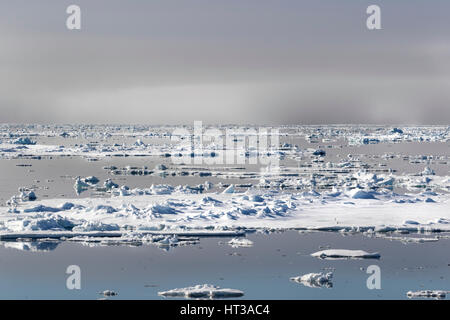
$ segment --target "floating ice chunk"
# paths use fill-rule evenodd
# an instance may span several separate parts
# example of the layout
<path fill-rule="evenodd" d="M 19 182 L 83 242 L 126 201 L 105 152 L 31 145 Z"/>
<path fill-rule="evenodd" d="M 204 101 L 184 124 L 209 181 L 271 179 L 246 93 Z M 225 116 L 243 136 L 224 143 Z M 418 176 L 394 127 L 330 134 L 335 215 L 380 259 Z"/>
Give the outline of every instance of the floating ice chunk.
<path fill-rule="evenodd" d="M 227 243 L 234 248 L 241 247 L 249 247 L 253 246 L 253 242 L 250 240 L 246 238 L 234 238 Z"/>
<path fill-rule="evenodd" d="M 353 189 L 348 192 L 349 197 L 350 197 L 354 199 L 376 199 L 374 195 L 376 193 L 371 191 L 366 191 L 358 189 Z"/>
<path fill-rule="evenodd" d="M 90 176 L 83 178 L 82 181 L 83 182 L 89 185 L 96 185 L 99 181 L 99 179 L 97 177 L 93 176 Z"/>
<path fill-rule="evenodd" d="M 19 203 L 20 202 L 35 201 L 37 198 L 34 192 L 25 188 L 19 188 L 20 195 L 19 193 L 18 197 L 17 195 L 12 196 L 8 202 L 7 200 L 7 205 L 16 207 Z"/>
<path fill-rule="evenodd" d="M 391 131 L 391 133 L 403 134 L 403 130 L 402 130 L 398 128 L 394 127 Z"/>
<path fill-rule="evenodd" d="M 203 185 L 205 190 L 209 190 L 213 188 L 213 183 L 212 183 L 208 181 L 206 181 Z"/>
<path fill-rule="evenodd" d="M 435 171 L 431 169 L 431 168 L 427 166 L 428 167 L 425 167 L 423 171 L 422 170 L 421 175 L 435 175 Z"/>
<path fill-rule="evenodd" d="M 328 273 L 311 273 L 300 276 L 290 278 L 290 280 L 295 282 L 300 283 L 306 286 L 316 288 L 324 287 L 331 288 L 332 284 L 331 280 L 333 276 L 333 275 L 332 271 Z"/>
<path fill-rule="evenodd" d="M 24 138 L 22 137 L 18 139 L 13 142 L 13 144 L 28 145 L 35 145 L 36 143 L 36 142 L 31 140 L 30 138 L 26 137 Z"/>
<path fill-rule="evenodd" d="M 133 144 L 136 146 L 145 146 L 145 144 L 141 139 L 137 139 L 135 143 Z"/>
<path fill-rule="evenodd" d="M 160 171 L 164 171 L 168 169 L 167 166 L 166 166 L 163 164 L 157 164 L 159 165 L 155 166 L 155 170 Z"/>
<path fill-rule="evenodd" d="M 362 140 L 362 144 L 376 144 L 380 142 L 380 140 L 376 138 L 363 138 Z"/>
<path fill-rule="evenodd" d="M 153 241 L 156 242 L 157 245 L 164 246 L 173 246 L 179 244 L 180 242 L 177 235 L 172 235 L 170 236 L 169 236 L 153 238 Z"/>
<path fill-rule="evenodd" d="M 20 194 L 20 199 L 21 197 L 22 201 L 35 201 L 37 198 L 34 192 L 33 191 L 29 191 L 23 190 Z"/>
<path fill-rule="evenodd" d="M 435 242 L 439 241 L 439 238 L 424 238 L 406 237 L 382 237 L 389 240 L 396 240 L 401 241 L 401 242 L 406 244 L 411 243 L 415 243 L 417 244 L 422 243 L 426 243 Z"/>
<path fill-rule="evenodd" d="M 127 186 L 121 186 L 119 192 L 120 196 L 127 196 L 131 195 L 130 190 L 129 192 L 129 187 Z"/>
<path fill-rule="evenodd" d="M 416 221 L 412 220 L 406 220 L 402 223 L 404 224 L 419 225 L 420 223 Z"/>
<path fill-rule="evenodd" d="M 89 187 L 90 186 L 79 177 L 77 177 L 75 181 L 74 188 L 77 194 L 79 194 L 88 189 Z"/>
<path fill-rule="evenodd" d="M 111 189 L 118 188 L 119 186 L 118 184 L 114 183 L 111 179 L 107 179 L 104 183 L 104 187 L 109 190 Z"/>
<path fill-rule="evenodd" d="M 204 284 L 202 285 L 197 285 L 192 287 L 180 288 L 174 289 L 167 291 L 158 292 L 159 295 L 166 297 L 175 297 L 198 298 L 229 298 L 240 297 L 244 295 L 244 292 L 234 289 L 230 289 L 222 288 L 208 284 Z"/>
<path fill-rule="evenodd" d="M 315 150 L 313 153 L 314 156 L 320 156 L 322 157 L 326 155 L 326 151 L 325 151 L 321 149 L 317 149 L 319 150 Z"/>
<path fill-rule="evenodd" d="M 310 255 L 316 257 L 323 259 L 343 259 L 347 258 L 360 259 L 379 259 L 381 254 L 377 253 L 369 253 L 365 251 L 361 250 L 334 249 L 329 249 L 327 250 L 323 250 L 314 253 Z"/>
<path fill-rule="evenodd" d="M 105 296 L 116 296 L 119 294 L 111 290 L 105 290 L 102 292 L 99 293 Z"/>
<path fill-rule="evenodd" d="M 407 297 L 410 298 L 430 298 L 443 299 L 446 297 L 447 291 L 435 290 L 423 290 L 419 291 L 408 291 L 407 293 Z"/>
<path fill-rule="evenodd" d="M 235 192 L 235 188 L 233 184 L 230 185 L 221 193 L 226 194 L 230 194 Z"/>

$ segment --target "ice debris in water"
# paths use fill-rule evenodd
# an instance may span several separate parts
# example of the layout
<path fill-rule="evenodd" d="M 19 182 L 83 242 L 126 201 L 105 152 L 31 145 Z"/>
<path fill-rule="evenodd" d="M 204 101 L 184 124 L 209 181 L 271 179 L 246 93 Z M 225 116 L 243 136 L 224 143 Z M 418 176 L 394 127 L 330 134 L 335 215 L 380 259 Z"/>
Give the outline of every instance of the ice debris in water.
<path fill-rule="evenodd" d="M 99 181 L 99 179 L 97 177 L 93 176 L 89 176 L 84 178 L 83 177 L 82 181 L 90 185 L 96 185 Z"/>
<path fill-rule="evenodd" d="M 309 287 L 318 288 L 324 287 L 331 288 L 332 284 L 331 280 L 333 276 L 333 275 L 332 271 L 328 273 L 309 273 L 302 276 L 292 277 L 290 279 L 291 281 L 303 284 L 304 285 Z"/>
<path fill-rule="evenodd" d="M 26 189 L 27 188 L 19 188 L 19 195 L 15 195 L 10 198 L 7 202 L 7 205 L 12 207 L 16 207 L 18 205 L 23 202 L 34 201 L 38 198 L 34 192 L 34 191 Z"/>
<path fill-rule="evenodd" d="M 220 288 L 220 287 L 208 284 L 203 284 L 190 287 L 182 288 L 178 288 L 167 291 L 158 292 L 159 295 L 166 297 L 173 297 L 198 298 L 232 298 L 244 296 L 244 292 L 239 290 L 234 289 Z"/>
<path fill-rule="evenodd" d="M 246 238 L 234 238 L 227 243 L 234 248 L 241 247 L 249 247 L 253 246 L 253 242 L 250 240 Z"/>
<path fill-rule="evenodd" d="M 119 294 L 114 291 L 110 290 L 105 290 L 102 292 L 99 293 L 105 296 L 116 296 Z"/>
<path fill-rule="evenodd" d="M 118 188 L 119 186 L 119 185 L 115 183 L 110 179 L 106 179 L 104 183 L 104 187 L 108 190 Z"/>
<path fill-rule="evenodd" d="M 75 180 L 74 188 L 77 194 L 79 194 L 86 190 L 90 187 L 89 184 L 88 184 L 81 179 L 81 177 L 77 177 Z"/>
<path fill-rule="evenodd" d="M 425 167 L 421 174 L 422 175 L 435 175 L 435 171 L 431 169 L 431 168 L 427 166 L 428 167 Z"/>
<path fill-rule="evenodd" d="M 410 298 L 428 298 L 443 299 L 445 298 L 448 291 L 434 290 L 423 290 L 419 291 L 408 291 L 407 293 L 407 297 Z"/>
<path fill-rule="evenodd" d="M 359 259 L 379 259 L 381 254 L 377 253 L 369 253 L 365 251 L 361 250 L 334 249 L 326 249 L 328 250 L 324 250 L 316 252 L 311 254 L 311 256 L 317 257 L 323 259 L 344 259 L 348 258 Z"/>

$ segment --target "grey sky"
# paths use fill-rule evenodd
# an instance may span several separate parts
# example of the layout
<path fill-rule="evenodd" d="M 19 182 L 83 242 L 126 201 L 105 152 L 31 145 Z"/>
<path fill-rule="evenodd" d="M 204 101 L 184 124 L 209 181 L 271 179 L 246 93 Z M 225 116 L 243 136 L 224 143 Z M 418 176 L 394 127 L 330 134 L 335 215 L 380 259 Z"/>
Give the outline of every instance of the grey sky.
<path fill-rule="evenodd" d="M 167 124 L 188 123 L 198 120 L 210 123 L 264 123 L 283 124 L 352 123 L 399 123 L 450 124 L 450 2 L 446 1 L 282 0 L 160 0 L 100 1 L 96 0 L 44 1 L 2 0 L 0 4 L 0 122 L 53 123 L 134 123 Z M 66 30 L 66 7 L 71 4 L 80 5 L 82 12 L 82 31 Z M 382 30 L 366 30 L 366 9 L 369 4 L 379 4 L 382 10 Z"/>

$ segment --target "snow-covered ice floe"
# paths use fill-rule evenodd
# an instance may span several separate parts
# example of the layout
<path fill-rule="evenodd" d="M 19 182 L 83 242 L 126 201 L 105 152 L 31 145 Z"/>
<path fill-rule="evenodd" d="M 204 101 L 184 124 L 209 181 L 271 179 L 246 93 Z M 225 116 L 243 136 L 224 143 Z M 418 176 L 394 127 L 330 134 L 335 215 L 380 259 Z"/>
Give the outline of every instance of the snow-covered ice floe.
<path fill-rule="evenodd" d="M 327 273 L 309 273 L 302 276 L 292 277 L 290 279 L 291 281 L 302 284 L 309 287 L 315 288 L 319 288 L 323 287 L 330 288 L 333 286 L 332 281 L 331 282 L 333 275 L 332 271 Z"/>
<path fill-rule="evenodd" d="M 203 284 L 190 287 L 182 288 L 178 288 L 167 291 L 158 292 L 159 295 L 166 297 L 178 297 L 199 299 L 210 298 L 210 299 L 219 298 L 234 298 L 243 296 L 245 292 L 238 290 L 234 289 L 220 288 L 220 287 L 208 284 Z"/>
<path fill-rule="evenodd" d="M 434 290 L 421 290 L 419 291 L 408 291 L 407 293 L 407 297 L 410 298 L 426 298 L 443 299 L 447 296 L 445 295 L 450 291 Z"/>
<path fill-rule="evenodd" d="M 327 249 L 329 250 L 324 250 L 316 252 L 311 254 L 311 256 L 316 257 L 323 259 L 380 259 L 380 253 L 369 253 L 365 251 L 361 250 L 334 249 Z"/>
<path fill-rule="evenodd" d="M 423 201 L 427 194 L 399 195 L 392 192 L 372 192 L 374 197 L 352 197 L 358 192 L 344 192 L 330 196 L 328 193 L 308 192 L 295 193 L 270 191 L 260 192 L 252 190 L 242 193 L 194 193 L 189 189 L 161 185 L 143 189 L 129 189 L 123 193 L 113 194 L 108 198 L 50 199 L 20 202 L 8 207 L 0 207 L 0 240 L 9 240 L 20 238 L 68 238 L 88 236 L 93 237 L 128 237 L 132 231 L 135 237 L 158 233 L 167 235 L 198 236 L 242 236 L 247 229 L 290 229 L 343 232 L 385 233 L 398 231 L 402 233 L 415 232 L 441 232 L 450 231 L 450 196 L 445 194 L 434 195 L 435 202 Z M 235 244 L 250 245 L 250 241 L 239 239 Z M 395 201 L 399 199 L 406 199 L 409 201 Z"/>

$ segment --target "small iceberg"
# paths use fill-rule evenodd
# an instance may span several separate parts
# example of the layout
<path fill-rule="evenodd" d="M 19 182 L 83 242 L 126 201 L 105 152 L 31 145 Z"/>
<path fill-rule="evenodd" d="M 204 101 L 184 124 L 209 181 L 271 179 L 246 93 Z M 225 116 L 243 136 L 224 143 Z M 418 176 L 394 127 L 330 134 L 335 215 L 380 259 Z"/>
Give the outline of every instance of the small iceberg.
<path fill-rule="evenodd" d="M 234 238 L 227 243 L 234 248 L 241 247 L 251 247 L 253 246 L 253 242 L 251 240 L 244 238 Z"/>
<path fill-rule="evenodd" d="M 361 250 L 334 249 L 327 249 L 329 250 L 324 250 L 316 252 L 311 254 L 311 256 L 316 257 L 323 259 L 380 259 L 380 253 L 369 253 L 365 251 Z"/>
<path fill-rule="evenodd" d="M 36 143 L 36 142 L 31 140 L 31 139 L 27 137 L 23 138 L 22 137 L 18 139 L 13 142 L 13 144 L 26 145 L 35 145 Z"/>
<path fill-rule="evenodd" d="M 99 293 L 105 296 L 116 296 L 119 294 L 111 290 L 105 290 L 102 292 Z"/>
<path fill-rule="evenodd" d="M 87 190 L 89 187 L 89 185 L 83 181 L 80 177 L 77 177 L 75 181 L 74 188 L 76 192 L 77 195 L 81 194 L 82 192 Z"/>
<path fill-rule="evenodd" d="M 421 175 L 435 175 L 435 171 L 431 169 L 431 168 L 427 166 L 428 167 L 425 167 L 423 171 L 422 170 Z"/>
<path fill-rule="evenodd" d="M 108 190 L 118 188 L 119 186 L 119 185 L 115 183 L 110 179 L 106 179 L 104 183 L 104 187 Z"/>
<path fill-rule="evenodd" d="M 96 185 L 99 181 L 99 179 L 97 177 L 93 176 L 88 176 L 90 177 L 86 177 L 82 179 L 83 182 L 90 185 Z"/>
<path fill-rule="evenodd" d="M 410 298 L 428 298 L 443 299 L 446 297 L 447 291 L 435 290 L 423 290 L 419 291 L 408 291 L 407 293 L 407 297 Z"/>

